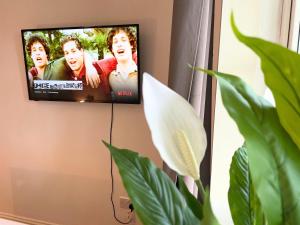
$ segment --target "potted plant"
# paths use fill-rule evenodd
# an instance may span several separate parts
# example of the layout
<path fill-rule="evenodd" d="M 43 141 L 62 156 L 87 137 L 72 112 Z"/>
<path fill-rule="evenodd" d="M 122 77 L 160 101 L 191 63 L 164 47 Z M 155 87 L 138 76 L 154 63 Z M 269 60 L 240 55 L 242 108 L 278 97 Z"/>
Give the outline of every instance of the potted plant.
<path fill-rule="evenodd" d="M 232 17 L 232 28 L 237 38 L 255 52 L 261 58 L 261 67 L 264 74 L 266 85 L 271 89 L 276 103 L 276 108 L 262 97 L 256 95 L 246 83 L 236 76 L 196 68 L 216 77 L 220 86 L 223 103 L 229 114 L 236 123 L 245 140 L 244 146 L 237 150 L 233 156 L 230 171 L 230 187 L 228 195 L 232 218 L 235 225 L 300 225 L 300 68 L 300 56 L 293 52 L 279 45 L 257 38 L 245 36 L 239 32 Z M 199 178 L 199 167 L 206 148 L 206 137 L 202 124 L 189 104 L 184 99 L 149 75 L 145 73 L 143 85 L 144 109 L 147 121 L 151 131 L 153 143 L 166 163 L 179 174 L 179 190 L 167 176 L 148 159 L 130 150 L 116 148 L 106 143 L 117 165 L 125 187 L 141 222 L 145 225 L 215 225 L 223 223 L 217 221 L 211 209 L 208 188 L 204 189 Z M 200 201 L 190 194 L 180 176 L 191 176 L 197 184 L 202 198 Z"/>

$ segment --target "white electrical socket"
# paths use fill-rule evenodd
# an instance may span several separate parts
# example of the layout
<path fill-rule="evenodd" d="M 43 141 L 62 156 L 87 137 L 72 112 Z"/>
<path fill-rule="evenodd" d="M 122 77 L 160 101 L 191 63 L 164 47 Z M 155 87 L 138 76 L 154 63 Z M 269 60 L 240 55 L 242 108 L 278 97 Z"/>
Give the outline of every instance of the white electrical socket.
<path fill-rule="evenodd" d="M 127 197 L 123 196 L 120 196 L 120 208 L 126 210 L 128 214 L 128 219 L 131 218 L 131 224 L 137 223 L 136 222 L 135 213 L 130 211 L 129 205 L 131 204 L 131 200 Z"/>
<path fill-rule="evenodd" d="M 131 203 L 130 199 L 128 197 L 122 196 L 120 198 L 120 208 L 128 210 L 130 210 L 129 207 L 129 206 Z"/>

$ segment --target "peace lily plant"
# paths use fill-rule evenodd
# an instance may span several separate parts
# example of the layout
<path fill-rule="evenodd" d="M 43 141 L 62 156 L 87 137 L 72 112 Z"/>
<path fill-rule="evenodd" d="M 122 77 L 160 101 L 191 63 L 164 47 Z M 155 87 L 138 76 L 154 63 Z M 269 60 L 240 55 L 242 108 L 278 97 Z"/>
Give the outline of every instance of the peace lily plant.
<path fill-rule="evenodd" d="M 183 98 L 145 72 L 143 76 L 144 110 L 146 119 L 150 128 L 153 142 L 156 148 L 161 150 L 159 152 L 162 158 L 168 165 L 172 169 L 182 176 L 190 176 L 196 181 L 202 191 L 203 188 L 200 181 L 200 172 L 199 170 L 200 164 L 204 156 L 207 144 L 205 131 L 203 125 L 192 106 Z"/>
<path fill-rule="evenodd" d="M 238 31 L 232 19 L 232 28 L 237 38 L 255 52 L 261 58 L 261 67 L 265 77 L 266 84 L 271 90 L 275 99 L 276 107 L 272 106 L 269 102 L 254 93 L 249 86 L 236 76 L 212 71 L 204 71 L 218 79 L 224 105 L 230 115 L 236 123 L 245 140 L 245 144 L 236 151 L 232 159 L 230 171 L 230 187 L 228 193 L 229 204 L 234 225 L 300 225 L 300 68 L 300 56 L 284 47 L 256 38 L 245 36 Z M 129 150 L 116 148 L 106 143 L 117 165 L 125 187 L 141 222 L 145 225 L 217 225 L 222 224 L 217 221 L 210 207 L 209 188 L 204 189 L 201 185 L 199 167 L 204 155 L 206 146 L 206 137 L 202 123 L 196 115 L 193 109 L 184 99 L 149 75 L 144 73 L 143 91 L 145 115 L 150 128 L 153 142 L 165 162 L 180 175 L 193 177 L 200 189 L 201 201 L 197 200 L 188 190 L 179 175 L 179 189 L 161 169 L 157 168 L 149 159 Z"/>

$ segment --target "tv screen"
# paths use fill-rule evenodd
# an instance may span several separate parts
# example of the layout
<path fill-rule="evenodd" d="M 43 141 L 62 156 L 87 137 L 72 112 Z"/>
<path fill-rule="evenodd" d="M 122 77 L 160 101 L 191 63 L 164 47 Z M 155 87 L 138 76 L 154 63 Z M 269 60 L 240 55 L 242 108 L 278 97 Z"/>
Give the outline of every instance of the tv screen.
<path fill-rule="evenodd" d="M 71 101 L 85 102 L 128 103 L 136 104 L 140 103 L 140 81 L 139 58 L 139 48 L 138 43 L 139 33 L 137 24 L 132 24 L 128 25 L 103 26 L 91 27 L 69 28 L 33 29 L 21 30 L 25 63 L 28 91 L 30 100 Z"/>

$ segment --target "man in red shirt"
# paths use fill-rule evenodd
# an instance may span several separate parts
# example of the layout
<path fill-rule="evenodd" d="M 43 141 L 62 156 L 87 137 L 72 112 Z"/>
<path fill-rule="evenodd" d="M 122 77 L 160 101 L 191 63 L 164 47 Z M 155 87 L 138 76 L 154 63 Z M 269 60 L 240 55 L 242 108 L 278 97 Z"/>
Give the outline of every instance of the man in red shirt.
<path fill-rule="evenodd" d="M 110 94 L 107 94 L 101 85 L 97 88 L 92 88 L 86 81 L 86 69 L 84 59 L 84 51 L 79 40 L 76 36 L 70 35 L 71 36 L 66 36 L 62 38 L 61 42 L 61 46 L 63 51 L 66 62 L 70 69 L 67 79 L 70 80 L 82 81 L 83 85 L 83 91 L 75 91 L 71 94 L 77 94 L 85 100 L 88 101 L 111 102 L 111 98 Z M 98 75 L 98 76 L 100 80 L 100 75 Z"/>

